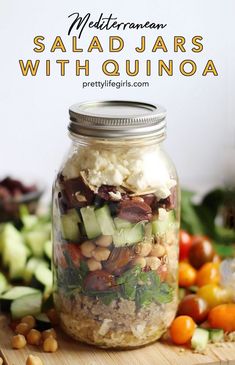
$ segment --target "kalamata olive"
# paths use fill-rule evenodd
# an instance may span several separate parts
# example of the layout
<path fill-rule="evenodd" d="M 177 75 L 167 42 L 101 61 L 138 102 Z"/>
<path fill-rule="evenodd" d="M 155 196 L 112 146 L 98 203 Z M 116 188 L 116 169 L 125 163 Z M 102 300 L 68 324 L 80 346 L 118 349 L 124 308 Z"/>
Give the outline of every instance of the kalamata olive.
<path fill-rule="evenodd" d="M 110 255 L 107 261 L 103 263 L 103 267 L 109 272 L 118 275 L 125 269 L 127 265 L 131 262 L 135 255 L 132 249 L 131 249 L 127 247 L 122 247 L 118 248 L 115 248 L 112 250 Z"/>
<path fill-rule="evenodd" d="M 85 290 L 104 291 L 106 291 L 115 288 L 115 280 L 114 276 L 107 272 L 103 270 L 98 270 L 96 271 L 90 272 L 87 276 L 84 282 L 84 284 Z"/>
<path fill-rule="evenodd" d="M 199 324 L 206 320 L 209 311 L 209 307 L 207 303 L 204 299 L 200 297 L 195 294 L 190 294 L 192 295 L 187 295 L 184 297 L 179 305 L 178 311 L 178 315 L 187 315 L 191 317 L 195 322 Z"/>
<path fill-rule="evenodd" d="M 192 245 L 189 251 L 189 260 L 191 264 L 194 268 L 198 269 L 204 264 L 213 260 L 213 257 L 215 253 L 212 245 L 210 241 L 206 238 L 202 236 L 195 236 L 193 239 Z"/>

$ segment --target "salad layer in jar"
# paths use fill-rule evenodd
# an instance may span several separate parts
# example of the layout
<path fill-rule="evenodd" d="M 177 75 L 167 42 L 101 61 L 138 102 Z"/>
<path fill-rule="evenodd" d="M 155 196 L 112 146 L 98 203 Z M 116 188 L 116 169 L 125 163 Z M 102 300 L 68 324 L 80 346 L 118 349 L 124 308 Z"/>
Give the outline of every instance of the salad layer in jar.
<path fill-rule="evenodd" d="M 157 146 L 109 149 L 96 145 L 92 146 L 85 146 L 73 150 L 70 157 L 61 170 L 55 184 L 53 218 L 54 222 L 54 262 L 55 304 L 59 313 L 62 327 L 70 335 L 80 341 L 104 347 L 123 348 L 140 346 L 157 340 L 166 330 L 175 316 L 177 305 L 178 234 L 177 199 L 177 190 L 175 172 L 171 170 Z"/>

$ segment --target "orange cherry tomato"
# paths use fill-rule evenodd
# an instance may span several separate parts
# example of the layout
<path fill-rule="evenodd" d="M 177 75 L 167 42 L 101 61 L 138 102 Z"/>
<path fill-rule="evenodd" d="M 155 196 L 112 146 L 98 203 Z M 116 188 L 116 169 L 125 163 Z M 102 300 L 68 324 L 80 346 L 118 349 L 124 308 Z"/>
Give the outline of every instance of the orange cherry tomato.
<path fill-rule="evenodd" d="M 179 265 L 179 286 L 182 287 L 188 287 L 194 285 L 197 275 L 197 271 L 188 263 L 184 262 L 180 262 Z"/>
<path fill-rule="evenodd" d="M 209 262 L 209 263 L 204 264 L 200 269 L 197 274 L 196 283 L 199 287 L 209 284 L 218 284 L 220 280 L 219 265 L 216 263 Z"/>
<path fill-rule="evenodd" d="M 196 325 L 192 318 L 188 316 L 184 315 L 175 318 L 170 328 L 170 335 L 173 342 L 178 345 L 182 345 L 187 343 L 192 337 L 196 327 Z"/>
<path fill-rule="evenodd" d="M 226 332 L 230 332 L 235 331 L 235 304 L 229 303 L 231 304 L 222 304 L 213 308 L 209 313 L 208 319 L 209 323 L 212 328 L 220 328 L 222 329 Z"/>

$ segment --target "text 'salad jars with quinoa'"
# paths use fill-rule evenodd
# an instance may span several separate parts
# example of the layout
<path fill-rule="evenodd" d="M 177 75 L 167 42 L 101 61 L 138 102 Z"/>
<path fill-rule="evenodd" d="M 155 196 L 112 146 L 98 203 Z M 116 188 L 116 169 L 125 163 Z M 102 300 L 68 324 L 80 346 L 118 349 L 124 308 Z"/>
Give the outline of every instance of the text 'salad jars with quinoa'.
<path fill-rule="evenodd" d="M 173 164 L 162 149 L 161 144 L 165 137 L 165 111 L 162 107 L 138 102 L 118 101 L 100 102 L 77 104 L 70 108 L 70 119 L 69 130 L 72 141 L 71 149 L 59 172 L 54 185 L 53 204 L 53 242 L 54 298 L 63 330 L 77 340 L 102 347 L 121 348 L 137 347 L 157 340 L 166 330 L 174 318 L 177 307 L 178 235 L 179 223 L 179 192 L 176 172 Z"/>

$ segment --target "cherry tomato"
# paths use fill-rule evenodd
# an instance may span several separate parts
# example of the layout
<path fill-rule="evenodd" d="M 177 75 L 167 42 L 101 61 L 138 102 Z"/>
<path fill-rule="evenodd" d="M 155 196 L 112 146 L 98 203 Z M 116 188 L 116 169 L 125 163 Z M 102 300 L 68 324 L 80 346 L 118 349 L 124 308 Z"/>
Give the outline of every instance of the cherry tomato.
<path fill-rule="evenodd" d="M 231 304 L 222 304 L 213 308 L 210 312 L 208 318 L 209 323 L 212 328 L 220 328 L 224 330 L 226 332 L 230 332 L 235 331 L 235 304 L 229 303 Z"/>
<path fill-rule="evenodd" d="M 201 267 L 197 274 L 196 283 L 199 287 L 209 284 L 218 284 L 220 280 L 220 276 L 218 264 L 210 262 L 208 262 Z"/>
<path fill-rule="evenodd" d="M 66 255 L 70 258 L 72 262 L 75 267 L 79 267 L 80 265 L 81 253 L 79 245 L 75 243 L 64 243 L 66 244 L 59 245 L 59 244 L 55 246 L 55 259 L 56 263 L 64 269 L 68 267 L 68 263 L 66 259 Z"/>
<path fill-rule="evenodd" d="M 90 272 L 87 276 L 84 282 L 85 289 L 88 290 L 100 291 L 104 291 L 115 288 L 115 280 L 114 276 L 107 272 L 103 270 L 98 270 L 96 271 Z"/>
<path fill-rule="evenodd" d="M 182 230 L 180 230 L 179 241 L 179 257 L 180 261 L 184 260 L 188 258 L 189 251 L 192 244 L 192 238 L 186 231 Z"/>
<path fill-rule="evenodd" d="M 180 262 L 179 265 L 179 286 L 182 287 L 188 287 L 194 285 L 197 275 L 197 273 L 195 269 L 189 264 L 185 262 Z"/>
<path fill-rule="evenodd" d="M 212 262 L 215 253 L 213 247 L 211 243 L 206 237 L 202 236 L 194 236 L 192 240 L 192 245 L 189 251 L 189 261 L 194 268 L 198 269 L 203 265 L 208 262 Z"/>
<path fill-rule="evenodd" d="M 229 289 L 219 287 L 215 284 L 209 284 L 204 286 L 203 286 L 198 289 L 197 295 L 204 299 L 208 304 L 210 309 L 221 304 L 224 304 L 230 302 L 232 298 L 232 294 Z"/>
<path fill-rule="evenodd" d="M 206 320 L 209 311 L 209 307 L 206 301 L 202 298 L 195 294 L 190 294 L 192 295 L 186 295 L 182 300 L 179 305 L 178 311 L 178 315 L 187 315 L 191 317 L 196 323 L 200 323 Z"/>
<path fill-rule="evenodd" d="M 191 338 L 192 337 L 196 327 L 196 325 L 192 318 L 188 316 L 183 315 L 183 316 L 176 317 L 172 324 L 170 328 L 170 335 L 173 342 L 178 345 L 182 345 L 187 343 Z"/>

